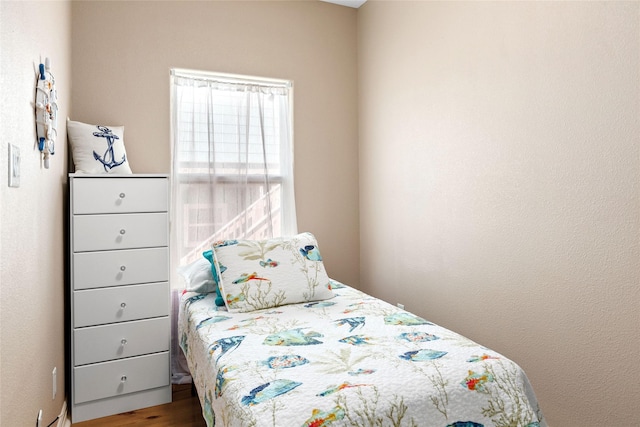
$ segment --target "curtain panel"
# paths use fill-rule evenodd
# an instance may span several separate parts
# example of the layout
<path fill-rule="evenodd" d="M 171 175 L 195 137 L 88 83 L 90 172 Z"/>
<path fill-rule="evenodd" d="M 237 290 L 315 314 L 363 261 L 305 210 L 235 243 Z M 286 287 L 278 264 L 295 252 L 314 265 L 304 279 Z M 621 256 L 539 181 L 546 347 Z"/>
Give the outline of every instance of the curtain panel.
<path fill-rule="evenodd" d="M 172 151 L 171 270 L 173 323 L 177 322 L 179 294 L 185 284 L 176 272 L 176 268 L 204 259 L 201 253 L 209 249 L 214 241 L 230 239 L 258 239 L 297 234 L 293 179 L 292 107 L 293 87 L 290 81 L 173 69 L 171 73 L 171 146 Z M 176 337 L 172 334 L 172 347 L 173 383 L 190 382 L 183 355 L 178 346 Z"/>

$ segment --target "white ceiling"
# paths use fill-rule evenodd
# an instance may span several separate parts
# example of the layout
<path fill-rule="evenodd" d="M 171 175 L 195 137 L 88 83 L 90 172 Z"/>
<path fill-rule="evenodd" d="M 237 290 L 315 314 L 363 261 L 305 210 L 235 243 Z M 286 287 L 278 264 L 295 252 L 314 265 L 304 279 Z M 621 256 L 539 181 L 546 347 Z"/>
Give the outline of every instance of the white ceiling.
<path fill-rule="evenodd" d="M 320 0 L 327 2 L 341 5 L 355 8 L 359 8 L 362 4 L 364 4 L 366 0 Z"/>

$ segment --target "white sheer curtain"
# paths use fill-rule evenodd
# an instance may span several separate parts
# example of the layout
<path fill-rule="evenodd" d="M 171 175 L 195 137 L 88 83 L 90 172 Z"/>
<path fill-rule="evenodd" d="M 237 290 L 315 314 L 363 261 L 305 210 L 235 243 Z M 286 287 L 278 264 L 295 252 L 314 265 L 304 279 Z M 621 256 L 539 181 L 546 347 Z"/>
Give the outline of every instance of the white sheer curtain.
<path fill-rule="evenodd" d="M 293 160 L 291 110 L 293 95 L 292 83 L 288 81 L 182 70 L 171 70 L 172 190 L 172 268 L 174 289 L 182 284 L 175 275 L 176 268 L 202 258 L 202 252 L 208 249 L 215 240 L 246 238 L 256 239 L 295 234 L 297 230 L 293 183 Z M 174 382 L 181 382 L 179 371 L 182 355 L 174 335 L 172 342 L 174 357 Z M 177 293 L 174 292 L 174 319 L 177 319 Z"/>

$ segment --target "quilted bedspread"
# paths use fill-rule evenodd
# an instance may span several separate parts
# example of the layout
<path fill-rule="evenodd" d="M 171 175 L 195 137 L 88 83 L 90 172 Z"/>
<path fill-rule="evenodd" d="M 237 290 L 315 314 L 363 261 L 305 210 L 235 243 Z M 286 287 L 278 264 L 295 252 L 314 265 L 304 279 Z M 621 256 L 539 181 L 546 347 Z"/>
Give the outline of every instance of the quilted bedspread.
<path fill-rule="evenodd" d="M 246 313 L 230 313 L 214 304 L 215 294 L 186 293 L 181 300 L 179 327 L 180 343 L 189 365 L 208 426 L 277 426 L 286 427 L 309 426 L 423 426 L 446 427 L 512 426 L 533 427 L 546 426 L 529 382 L 523 370 L 509 359 L 460 335 L 345 285 L 332 281 L 335 298 L 312 303 L 288 305 Z"/>

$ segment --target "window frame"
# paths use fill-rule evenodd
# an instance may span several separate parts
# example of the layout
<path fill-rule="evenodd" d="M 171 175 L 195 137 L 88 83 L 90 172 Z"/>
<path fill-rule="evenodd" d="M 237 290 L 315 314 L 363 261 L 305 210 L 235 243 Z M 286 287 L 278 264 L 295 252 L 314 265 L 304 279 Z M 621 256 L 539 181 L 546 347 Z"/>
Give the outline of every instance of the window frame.
<path fill-rule="evenodd" d="M 177 101 L 174 97 L 173 76 L 218 83 L 247 84 L 252 86 L 281 87 L 287 89 L 288 117 L 287 131 L 289 136 L 288 152 L 285 156 L 290 162 L 291 180 L 293 180 L 294 168 L 294 145 L 295 141 L 294 128 L 294 92 L 293 81 L 289 80 L 244 75 L 193 70 L 180 68 L 171 68 L 171 100 L 170 108 L 172 117 L 171 142 L 172 168 L 172 179 L 177 181 L 173 185 L 179 185 L 183 183 L 209 183 L 232 184 L 238 182 L 236 174 L 217 174 L 212 182 L 211 175 L 204 173 L 179 173 L 176 166 L 177 162 L 173 158 L 175 151 L 175 132 L 173 128 L 177 106 Z M 295 198 L 293 185 L 289 195 L 280 194 L 280 202 L 277 209 L 280 220 L 280 227 L 282 232 L 288 228 L 297 233 L 297 221 L 295 217 Z M 285 180 L 281 166 L 278 174 L 268 173 L 269 183 L 279 186 L 281 192 L 287 191 L 284 184 Z M 284 201 L 285 197 L 291 197 L 293 205 L 293 225 L 289 226 L 286 223 L 288 217 L 285 213 L 286 207 Z M 245 174 L 245 183 L 264 183 L 265 174 Z M 193 253 L 204 248 L 196 246 L 183 255 L 182 260 L 178 260 L 178 264 L 184 264 L 186 255 L 191 254 L 191 261 L 199 255 Z M 176 225 L 186 230 L 192 226 L 189 222 Z M 279 165 L 282 165 L 283 154 L 280 154 Z"/>

